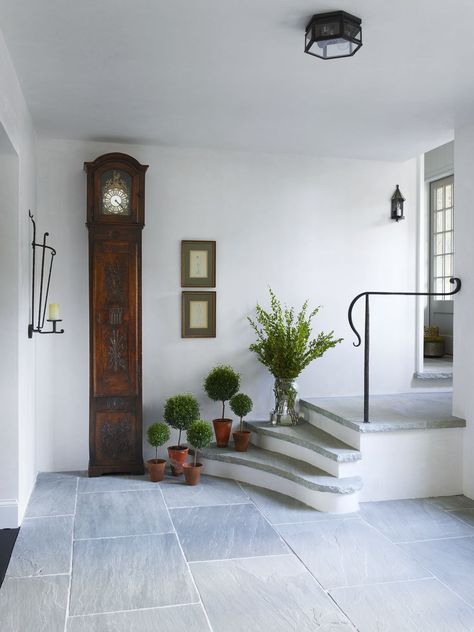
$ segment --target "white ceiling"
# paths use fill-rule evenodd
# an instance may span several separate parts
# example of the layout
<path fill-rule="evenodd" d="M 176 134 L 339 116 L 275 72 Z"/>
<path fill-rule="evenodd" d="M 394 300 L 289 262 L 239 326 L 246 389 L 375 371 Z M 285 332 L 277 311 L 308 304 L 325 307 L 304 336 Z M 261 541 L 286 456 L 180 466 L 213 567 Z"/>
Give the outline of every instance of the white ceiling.
<path fill-rule="evenodd" d="M 460 117 L 474 105 L 474 84 L 471 68 L 474 57 L 474 1 L 463 0 L 269 0 L 0 0 L 0 24 L 40 136 L 153 143 L 177 146 L 227 148 L 254 151 L 307 153 L 317 155 L 393 159 L 406 159 L 451 139 L 456 115 Z M 304 26 L 313 13 L 342 8 L 363 18 L 363 47 L 353 58 L 324 61 L 303 54 Z"/>

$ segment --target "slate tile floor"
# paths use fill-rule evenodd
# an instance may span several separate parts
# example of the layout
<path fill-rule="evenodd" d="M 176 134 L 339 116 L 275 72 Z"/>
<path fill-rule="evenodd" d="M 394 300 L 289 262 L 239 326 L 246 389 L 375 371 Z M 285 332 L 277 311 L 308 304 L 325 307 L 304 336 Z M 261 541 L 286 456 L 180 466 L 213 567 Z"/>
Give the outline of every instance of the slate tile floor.
<path fill-rule="evenodd" d="M 5 632 L 197 632 L 294 632 L 474 632 L 474 502 L 464 497 L 364 503 L 359 513 L 344 516 L 322 514 L 282 495 L 223 479 L 204 477 L 200 486 L 194 489 L 171 477 L 156 485 L 141 477 L 104 477 L 90 480 L 82 473 L 40 475 L 23 524 L 0 593 L 0 631 Z"/>

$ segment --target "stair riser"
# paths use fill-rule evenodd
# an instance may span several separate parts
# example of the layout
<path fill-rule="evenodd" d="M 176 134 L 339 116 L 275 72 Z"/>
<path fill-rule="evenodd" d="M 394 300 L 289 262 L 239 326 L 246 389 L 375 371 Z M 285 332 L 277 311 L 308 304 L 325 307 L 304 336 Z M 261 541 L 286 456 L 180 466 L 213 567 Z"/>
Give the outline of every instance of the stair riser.
<path fill-rule="evenodd" d="M 360 433 L 349 428 L 340 423 L 333 420 L 307 407 L 303 404 L 300 408 L 300 413 L 303 418 L 314 426 L 335 437 L 352 447 L 360 450 Z"/>
<path fill-rule="evenodd" d="M 273 437 L 257 433 L 251 433 L 251 443 L 260 448 L 275 452 L 300 460 L 304 461 L 321 469 L 338 478 L 356 476 L 360 475 L 360 461 L 340 463 L 319 453 L 299 445 Z"/>
<path fill-rule="evenodd" d="M 322 512 L 346 513 L 358 511 L 359 505 L 359 493 L 355 492 L 351 494 L 338 494 L 331 492 L 324 492 L 310 489 L 304 486 L 271 473 L 239 464 L 211 460 L 203 458 L 202 460 L 204 473 L 209 475 L 232 479 L 257 486 L 272 490 L 296 499 Z"/>

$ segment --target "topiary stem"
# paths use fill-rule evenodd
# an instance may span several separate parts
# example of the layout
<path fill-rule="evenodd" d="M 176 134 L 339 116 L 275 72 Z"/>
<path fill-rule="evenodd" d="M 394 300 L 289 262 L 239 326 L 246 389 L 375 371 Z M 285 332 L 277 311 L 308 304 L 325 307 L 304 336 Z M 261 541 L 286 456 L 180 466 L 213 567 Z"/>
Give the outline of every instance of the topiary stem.
<path fill-rule="evenodd" d="M 240 420 L 240 432 L 243 432 L 243 418 L 241 415 Z"/>
<path fill-rule="evenodd" d="M 180 428 L 179 432 L 178 443 L 178 447 L 182 446 L 181 445 L 181 432 L 182 432 Z"/>
<path fill-rule="evenodd" d="M 222 418 L 224 421 L 225 417 L 225 401 L 222 401 Z"/>
<path fill-rule="evenodd" d="M 195 449 L 194 454 L 194 467 L 198 466 L 197 465 L 197 455 L 198 451 L 196 447 Z"/>

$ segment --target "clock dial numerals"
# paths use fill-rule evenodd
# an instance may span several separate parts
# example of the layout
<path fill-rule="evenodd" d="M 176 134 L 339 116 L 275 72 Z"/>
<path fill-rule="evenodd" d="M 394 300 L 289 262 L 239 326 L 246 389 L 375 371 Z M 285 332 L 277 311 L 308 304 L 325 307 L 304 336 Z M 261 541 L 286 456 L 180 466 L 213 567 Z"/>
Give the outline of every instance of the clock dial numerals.
<path fill-rule="evenodd" d="M 107 215 L 130 215 L 130 178 L 128 174 L 114 169 L 103 174 L 102 179 L 102 214 Z"/>

